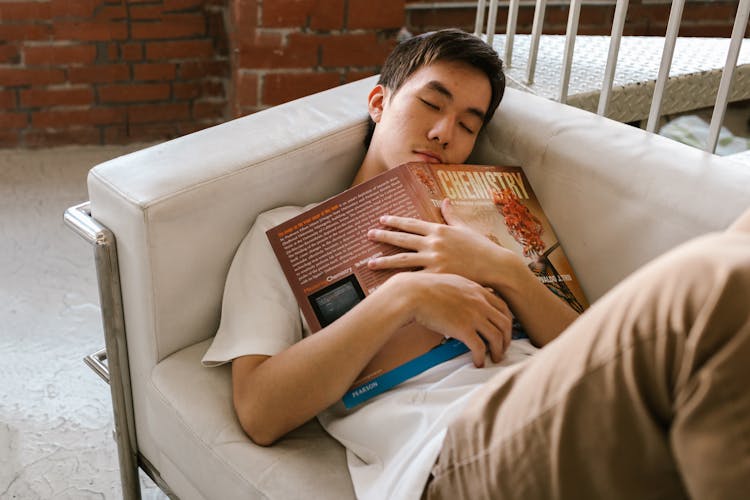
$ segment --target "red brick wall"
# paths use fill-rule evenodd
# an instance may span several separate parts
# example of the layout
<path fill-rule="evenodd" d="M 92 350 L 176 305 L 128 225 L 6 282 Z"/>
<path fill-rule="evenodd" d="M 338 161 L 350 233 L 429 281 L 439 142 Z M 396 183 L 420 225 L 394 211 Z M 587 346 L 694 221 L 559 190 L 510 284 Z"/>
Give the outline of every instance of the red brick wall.
<path fill-rule="evenodd" d="M 730 37 L 739 0 L 687 0 L 683 13 L 680 36 Z M 470 8 L 432 9 L 407 9 L 406 25 L 411 32 L 420 33 L 446 27 L 459 27 L 473 32 L 476 7 Z M 669 15 L 670 2 L 666 0 L 657 3 L 640 0 L 630 0 L 624 31 L 625 35 L 664 36 Z M 613 5 L 582 5 L 578 33 L 592 35 L 610 35 L 615 6 L 613 1 Z M 549 1 L 545 11 L 544 34 L 565 34 L 568 14 L 568 5 L 553 5 Z M 533 4 L 524 4 L 519 7 L 517 33 L 531 33 L 534 8 Z M 497 33 L 505 33 L 508 11 L 507 3 L 498 7 L 497 22 Z M 431 4 L 433 0 L 410 0 L 409 4 Z M 463 3 L 462 0 L 446 0 Z"/>
<path fill-rule="evenodd" d="M 382 61 L 395 43 L 399 28 L 406 25 L 414 34 L 451 25 L 473 31 L 475 8 L 414 10 L 411 5 L 432 0 L 0 0 L 0 147 L 34 147 L 64 144 L 104 144 L 167 139 L 379 72 Z M 687 1 L 681 35 L 729 36 L 738 0 Z M 663 35 L 669 11 L 669 4 L 630 0 L 626 34 Z M 583 5 L 580 34 L 609 33 L 615 5 Z M 548 5 L 545 33 L 564 33 L 567 18 L 567 7 Z M 523 6 L 519 14 L 519 32 L 530 32 L 533 8 Z M 498 32 L 504 32 L 507 7 L 499 8 Z"/>
<path fill-rule="evenodd" d="M 224 86 L 229 73 L 228 47 L 223 20 L 223 0 L 13 0 L 0 2 L 0 147 L 34 147 L 64 144 L 106 144 L 171 138 L 223 121 L 229 114 Z"/>
<path fill-rule="evenodd" d="M 235 116 L 249 113 L 377 73 L 381 64 L 394 45 L 398 31 L 404 25 L 404 0 L 234 0 L 230 18 L 233 94 L 230 98 Z"/>

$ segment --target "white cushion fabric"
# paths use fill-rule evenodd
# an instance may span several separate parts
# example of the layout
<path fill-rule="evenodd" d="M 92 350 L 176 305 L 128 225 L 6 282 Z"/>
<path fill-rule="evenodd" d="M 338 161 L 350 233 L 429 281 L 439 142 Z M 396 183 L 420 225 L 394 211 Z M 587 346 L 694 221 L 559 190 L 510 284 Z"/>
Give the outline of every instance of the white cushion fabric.
<path fill-rule="evenodd" d="M 319 429 L 306 429 L 310 438 L 292 437 L 271 449 L 259 448 L 243 437 L 230 411 L 228 374 L 201 367 L 200 358 L 218 325 L 222 292 L 232 257 L 258 213 L 282 205 L 304 205 L 324 198 L 348 186 L 365 150 L 361 143 L 366 127 L 366 97 L 375 80 L 367 79 L 246 117 L 111 161 L 94 168 L 88 179 L 93 216 L 113 231 L 117 239 L 139 450 L 164 474 L 175 478 L 175 493 L 189 497 L 289 498 L 293 491 L 305 491 L 307 498 L 350 498 L 352 494 L 341 448 Z M 721 228 L 750 204 L 750 169 L 591 114 L 509 89 L 497 115 L 480 139 L 474 160 L 481 163 L 505 163 L 510 156 L 522 163 L 591 301 L 648 259 L 691 236 Z M 324 479 L 305 490 L 310 471 Z"/>
<path fill-rule="evenodd" d="M 258 447 L 247 439 L 234 414 L 231 398 L 231 378 L 229 365 L 208 369 L 200 368 L 200 359 L 208 347 L 209 341 L 203 341 L 171 355 L 156 366 L 152 375 L 154 387 L 147 417 L 155 435 L 159 436 L 160 456 L 176 464 L 193 486 L 209 498 L 224 499 L 244 499 L 257 497 L 276 498 L 309 498 L 308 493 L 318 491 L 336 492 L 336 498 L 353 498 L 351 482 L 346 472 L 345 451 L 323 431 L 315 420 L 298 429 L 273 447 Z M 184 466 L 187 458 L 190 467 Z"/>

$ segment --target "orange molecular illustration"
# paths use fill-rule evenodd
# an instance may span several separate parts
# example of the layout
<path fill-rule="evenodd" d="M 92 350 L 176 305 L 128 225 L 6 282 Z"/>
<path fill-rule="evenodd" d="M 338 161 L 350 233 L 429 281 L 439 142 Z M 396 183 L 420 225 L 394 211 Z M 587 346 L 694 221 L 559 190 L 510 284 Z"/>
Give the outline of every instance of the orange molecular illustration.
<path fill-rule="evenodd" d="M 514 239 L 522 246 L 524 256 L 529 257 L 535 256 L 543 254 L 545 249 L 545 245 L 541 237 L 543 230 L 542 224 L 519 199 L 511 189 L 504 189 L 500 191 L 493 191 L 493 202 L 499 212 L 503 215 L 505 223 Z"/>

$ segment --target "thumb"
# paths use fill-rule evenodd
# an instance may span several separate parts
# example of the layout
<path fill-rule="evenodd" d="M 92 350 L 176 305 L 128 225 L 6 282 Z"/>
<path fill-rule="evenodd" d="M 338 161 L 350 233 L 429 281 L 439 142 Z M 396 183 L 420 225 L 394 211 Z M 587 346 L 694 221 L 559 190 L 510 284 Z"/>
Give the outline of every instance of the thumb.
<path fill-rule="evenodd" d="M 460 226 L 469 227 L 463 220 L 457 212 L 454 206 L 448 198 L 444 198 L 441 203 L 441 213 L 447 224 L 453 226 Z"/>

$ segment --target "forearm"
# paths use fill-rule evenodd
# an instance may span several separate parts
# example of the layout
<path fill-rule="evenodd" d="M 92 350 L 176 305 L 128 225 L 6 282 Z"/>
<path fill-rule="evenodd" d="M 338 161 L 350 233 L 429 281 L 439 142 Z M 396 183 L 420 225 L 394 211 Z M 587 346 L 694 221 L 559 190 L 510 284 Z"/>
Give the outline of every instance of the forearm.
<path fill-rule="evenodd" d="M 499 293 L 506 301 L 534 344 L 542 347 L 555 338 L 571 323 L 577 318 L 578 314 L 574 310 L 552 293 L 538 279 L 520 259 L 514 259 L 497 265 L 489 280 L 489 285 Z"/>
<path fill-rule="evenodd" d="M 233 370 L 235 407 L 244 429 L 257 444 L 268 445 L 307 421 L 342 397 L 366 365 L 398 328 L 406 322 L 406 304 L 395 294 L 376 292 L 333 324 L 243 372 L 241 362 L 233 362 Z"/>

